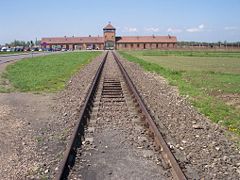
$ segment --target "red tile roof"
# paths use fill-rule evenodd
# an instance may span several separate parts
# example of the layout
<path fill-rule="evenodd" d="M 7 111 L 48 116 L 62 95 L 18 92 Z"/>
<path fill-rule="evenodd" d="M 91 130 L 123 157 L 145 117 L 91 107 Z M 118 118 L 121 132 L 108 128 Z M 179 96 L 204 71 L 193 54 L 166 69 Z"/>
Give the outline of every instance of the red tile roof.
<path fill-rule="evenodd" d="M 53 44 L 57 44 L 72 43 L 72 44 L 77 43 L 75 44 L 82 43 L 104 43 L 104 41 L 103 37 L 53 37 L 51 38 L 42 38 L 41 43 Z"/>
<path fill-rule="evenodd" d="M 116 42 L 119 43 L 173 43 L 177 42 L 177 40 L 175 36 L 124 36 L 120 37 L 116 37 Z M 104 43 L 104 38 L 102 37 L 53 37 L 51 38 L 42 38 L 41 43 L 52 44 L 72 44 L 91 43 Z"/>
<path fill-rule="evenodd" d="M 177 42 L 177 40 L 176 36 L 124 36 L 120 37 L 117 37 L 116 41 L 118 42 L 116 43 L 158 43 L 156 42 L 161 43 L 173 43 Z"/>
<path fill-rule="evenodd" d="M 106 27 L 103 28 L 103 30 L 116 30 L 115 27 L 112 26 L 110 22 Z"/>

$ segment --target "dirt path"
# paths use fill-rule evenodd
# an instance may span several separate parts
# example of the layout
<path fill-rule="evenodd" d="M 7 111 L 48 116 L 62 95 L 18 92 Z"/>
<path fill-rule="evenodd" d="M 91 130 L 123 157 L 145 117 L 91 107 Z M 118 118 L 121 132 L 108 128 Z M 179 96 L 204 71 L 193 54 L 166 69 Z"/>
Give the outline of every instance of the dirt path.
<path fill-rule="evenodd" d="M 0 173 L 1 179 L 21 178 L 26 175 L 30 175 L 38 172 L 35 171 L 40 171 L 39 167 L 41 166 L 41 157 L 36 157 L 39 156 L 39 151 L 38 147 L 42 138 L 43 138 L 42 134 L 46 133 L 48 126 L 53 120 L 54 115 L 53 110 L 55 103 L 52 95 L 38 95 L 27 93 L 12 93 L 8 94 L 0 94 L 0 163 Z"/>

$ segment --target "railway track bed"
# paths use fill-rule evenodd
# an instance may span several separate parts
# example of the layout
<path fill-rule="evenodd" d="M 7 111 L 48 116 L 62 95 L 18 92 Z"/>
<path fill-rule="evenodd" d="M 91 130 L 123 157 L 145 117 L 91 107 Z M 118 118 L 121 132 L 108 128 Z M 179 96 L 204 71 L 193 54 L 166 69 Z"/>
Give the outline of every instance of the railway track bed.
<path fill-rule="evenodd" d="M 158 137 L 160 133 L 154 125 L 148 112 L 144 107 L 143 102 L 135 96 L 137 93 L 127 76 L 126 72 L 122 69 L 117 57 L 114 53 L 109 52 L 106 55 L 94 79 L 88 95 L 80 113 L 80 120 L 75 129 L 58 173 L 56 179 L 186 179 L 184 174 L 162 137 Z M 148 121 L 143 120 L 148 118 Z"/>
<path fill-rule="evenodd" d="M 110 55 L 111 61 L 107 61 L 101 78 L 94 105 L 94 109 L 87 128 L 86 131 L 82 149 L 79 150 L 75 164 L 70 174 L 69 179 L 124 179 L 140 177 L 144 179 L 148 178 L 153 179 L 157 179 L 162 178 L 166 179 L 171 176 L 169 170 L 163 169 L 162 163 L 160 157 L 154 152 L 153 141 L 148 136 L 147 131 L 139 118 L 138 112 L 134 108 L 130 109 L 134 103 L 132 102 L 124 80 L 120 77 L 120 73 L 115 62 L 114 62 L 111 53 Z M 113 69 L 110 71 L 107 69 Z"/>

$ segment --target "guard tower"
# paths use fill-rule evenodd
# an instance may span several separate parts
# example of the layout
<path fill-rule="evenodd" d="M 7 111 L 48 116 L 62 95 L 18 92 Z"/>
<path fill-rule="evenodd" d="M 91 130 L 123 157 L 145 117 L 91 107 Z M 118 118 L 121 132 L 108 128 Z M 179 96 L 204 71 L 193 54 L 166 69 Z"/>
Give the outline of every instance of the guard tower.
<path fill-rule="evenodd" d="M 112 50 L 115 49 L 116 41 L 115 35 L 116 33 L 116 29 L 112 26 L 110 22 L 109 23 L 106 27 L 103 28 L 104 42 L 104 49 L 108 50 Z"/>

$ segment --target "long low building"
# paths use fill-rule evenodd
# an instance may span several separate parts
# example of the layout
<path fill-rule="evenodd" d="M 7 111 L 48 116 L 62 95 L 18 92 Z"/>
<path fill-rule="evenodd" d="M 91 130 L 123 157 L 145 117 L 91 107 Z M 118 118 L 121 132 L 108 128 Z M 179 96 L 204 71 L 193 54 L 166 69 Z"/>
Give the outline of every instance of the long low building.
<path fill-rule="evenodd" d="M 63 48 L 71 50 L 92 49 L 97 49 L 101 50 L 106 49 L 130 49 L 128 50 L 135 49 L 163 49 L 172 48 L 176 47 L 177 41 L 177 40 L 176 36 L 154 36 L 156 35 L 148 36 L 116 36 L 116 30 L 110 23 L 105 27 L 103 29 L 103 37 L 98 36 L 96 37 L 88 36 L 90 37 L 58 37 L 42 38 L 41 43 L 42 47 L 45 48 Z"/>

